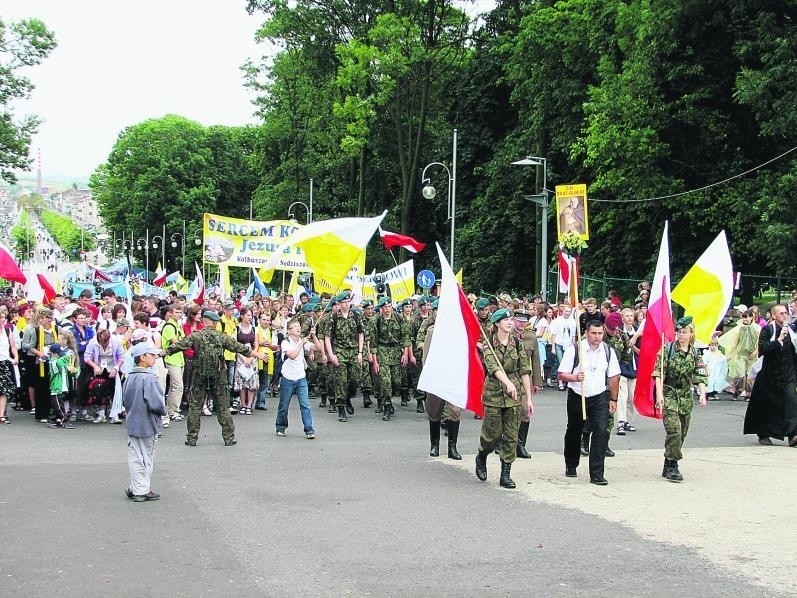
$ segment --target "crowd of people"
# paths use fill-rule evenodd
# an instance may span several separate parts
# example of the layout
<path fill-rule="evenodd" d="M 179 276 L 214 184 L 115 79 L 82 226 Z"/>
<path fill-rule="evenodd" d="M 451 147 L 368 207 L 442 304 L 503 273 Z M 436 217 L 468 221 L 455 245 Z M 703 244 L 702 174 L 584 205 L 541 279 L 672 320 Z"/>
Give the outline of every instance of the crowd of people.
<path fill-rule="evenodd" d="M 441 429 L 448 435 L 448 458 L 460 459 L 457 444 L 461 414 L 458 407 L 418 389 L 417 384 L 435 324 L 436 297 L 416 296 L 395 304 L 389 296 L 353 305 L 350 290 L 337 295 L 255 296 L 248 300 L 242 288 L 235 299 L 210 298 L 199 306 L 172 291 L 164 298 L 134 296 L 128 304 L 106 289 L 97 301 L 89 289 L 74 298 L 58 295 L 47 305 L 34 305 L 17 296 L 0 303 L 0 322 L 7 334 L 0 336 L 0 423 L 11 423 L 10 410 L 30 412 L 36 420 L 55 429 L 74 429 L 77 421 L 118 424 L 127 418 L 122 381 L 143 361 L 155 376 L 165 400 L 157 432 L 187 417 L 186 446 L 196 446 L 202 417 L 217 414 L 225 446 L 237 444 L 233 415 L 248 416 L 267 409 L 276 397 L 275 435 L 287 435 L 289 405 L 297 396 L 304 434 L 309 441 L 316 438 L 311 399 L 343 423 L 355 412 L 354 398 L 361 395 L 362 406 L 387 422 L 396 416 L 394 397 L 429 418 L 430 456 L 439 456 Z M 568 422 L 564 445 L 565 475 L 575 477 L 581 456 L 589 457 L 590 482 L 604 486 L 604 459 L 615 455 L 609 446 L 609 436 L 635 432 L 633 397 L 649 288 L 643 283 L 629 308 L 613 290 L 602 302 L 587 297 L 573 307 L 567 300 L 549 304 L 537 296 L 517 299 L 505 294 L 469 298 L 484 333 L 478 345 L 485 365 L 484 416 L 475 474 L 486 480 L 488 454 L 498 452 L 501 463 L 500 485 L 512 488 L 511 469 L 514 459 L 530 457 L 526 447 L 536 394 L 546 385 L 567 393 Z M 764 310 L 737 305 L 738 320 L 718 330 L 708 348 L 695 345 L 692 322 L 679 319 L 677 339 L 662 350 L 662 366 L 656 372 L 656 408 L 662 412 L 666 436 L 663 476 L 675 482 L 684 479 L 678 467 L 695 394 L 702 404 L 722 391 L 751 401 L 744 432 L 757 434 L 762 445 L 784 437 L 797 446 L 793 336 L 797 313 L 797 292 L 788 305 Z M 149 349 L 137 355 L 133 348 L 140 344 Z M 782 354 L 776 348 L 793 348 Z"/>

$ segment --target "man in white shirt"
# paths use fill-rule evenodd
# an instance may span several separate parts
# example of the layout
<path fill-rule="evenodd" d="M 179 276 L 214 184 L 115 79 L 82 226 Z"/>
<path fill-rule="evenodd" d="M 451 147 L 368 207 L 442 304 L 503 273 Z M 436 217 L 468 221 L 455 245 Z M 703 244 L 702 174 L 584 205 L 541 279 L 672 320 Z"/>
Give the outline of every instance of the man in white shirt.
<path fill-rule="evenodd" d="M 616 411 L 620 371 L 616 353 L 603 341 L 604 327 L 600 321 L 590 321 L 587 326 L 586 339 L 581 341 L 579 355 L 575 345 L 566 349 L 558 369 L 560 381 L 566 382 L 568 387 L 567 406 L 568 422 L 564 440 L 565 476 L 576 477 L 580 458 L 580 443 L 584 422 L 581 403 L 582 387 L 586 404 L 586 415 L 592 431 L 589 459 L 590 482 L 597 485 L 608 485 L 604 475 L 604 464 L 608 439 L 608 415 Z"/>
<path fill-rule="evenodd" d="M 549 330 L 552 345 L 557 358 L 557 363 L 561 363 L 565 350 L 569 347 L 573 346 L 575 339 L 577 322 L 572 316 L 572 308 L 567 305 L 563 305 L 560 309 L 559 314 L 551 323 Z M 561 378 L 559 378 L 559 390 L 564 391 L 565 387 Z"/>

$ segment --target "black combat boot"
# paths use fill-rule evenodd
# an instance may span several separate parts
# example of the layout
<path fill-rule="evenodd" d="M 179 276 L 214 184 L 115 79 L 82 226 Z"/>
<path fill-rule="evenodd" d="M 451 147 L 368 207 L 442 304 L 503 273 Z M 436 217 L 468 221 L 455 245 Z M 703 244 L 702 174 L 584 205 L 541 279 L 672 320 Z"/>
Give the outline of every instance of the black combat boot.
<path fill-rule="evenodd" d="M 582 432 L 580 454 L 588 457 L 589 454 L 590 438 L 591 433 L 588 431 Z"/>
<path fill-rule="evenodd" d="M 665 457 L 664 462 L 662 473 L 662 477 L 666 478 L 670 467 L 670 460 Z"/>
<path fill-rule="evenodd" d="M 448 458 L 456 460 L 461 460 L 462 458 L 457 449 L 457 443 L 460 421 L 449 422 L 447 427 L 448 433 Z"/>
<path fill-rule="evenodd" d="M 345 407 L 341 405 L 337 407 L 338 413 L 338 418 L 340 422 L 347 422 L 348 420 L 345 409 Z"/>
<path fill-rule="evenodd" d="M 516 456 L 519 458 L 528 459 L 532 457 L 525 448 L 529 430 L 530 422 L 521 422 L 519 427 L 518 434 Z"/>
<path fill-rule="evenodd" d="M 322 394 L 321 397 L 321 399 L 319 403 L 319 408 L 322 408 L 327 406 L 327 396 Z"/>
<path fill-rule="evenodd" d="M 390 421 L 391 417 L 395 412 L 391 398 L 383 402 L 383 414 L 382 421 Z"/>
<path fill-rule="evenodd" d="M 487 453 L 483 453 L 480 449 L 475 459 L 475 467 L 476 477 L 481 481 L 486 481 L 487 477 Z"/>
<path fill-rule="evenodd" d="M 507 462 L 501 461 L 501 473 L 499 482 L 500 486 L 510 489 L 516 488 L 516 483 L 510 478 L 511 466 L 512 464 Z"/>
<path fill-rule="evenodd" d="M 409 403 L 409 393 L 408 389 L 402 389 L 400 390 L 400 394 L 401 406 L 403 407 L 407 406 Z"/>
<path fill-rule="evenodd" d="M 675 460 L 670 460 L 670 466 L 667 472 L 666 478 L 668 481 L 677 482 L 683 481 L 683 477 L 678 468 L 678 462 Z"/>
<path fill-rule="evenodd" d="M 441 429 L 442 429 L 445 436 L 447 437 L 448 435 L 447 424 L 448 424 L 447 420 L 441 420 L 440 425 Z"/>
<path fill-rule="evenodd" d="M 419 398 L 415 400 L 417 404 L 416 408 L 416 412 L 419 413 L 425 413 L 424 399 L 423 398 Z"/>
<path fill-rule="evenodd" d="M 434 422 L 430 420 L 429 423 L 429 428 L 431 448 L 429 453 L 430 457 L 439 457 L 440 432 L 440 427 L 438 422 Z"/>
<path fill-rule="evenodd" d="M 346 412 L 350 415 L 354 415 L 354 408 L 352 403 L 351 402 L 351 398 L 347 398 L 346 400 L 346 404 L 345 408 Z"/>
<path fill-rule="evenodd" d="M 373 403 L 371 397 L 371 391 L 369 390 L 363 390 L 363 407 L 365 408 L 369 408 L 371 407 Z"/>
<path fill-rule="evenodd" d="M 378 397 L 377 398 L 377 406 L 375 410 L 375 413 L 383 413 L 384 406 L 383 405 L 383 399 Z"/>
<path fill-rule="evenodd" d="M 336 412 L 335 401 L 334 397 L 330 397 L 329 399 L 329 403 L 328 412 L 330 413 L 334 413 Z"/>

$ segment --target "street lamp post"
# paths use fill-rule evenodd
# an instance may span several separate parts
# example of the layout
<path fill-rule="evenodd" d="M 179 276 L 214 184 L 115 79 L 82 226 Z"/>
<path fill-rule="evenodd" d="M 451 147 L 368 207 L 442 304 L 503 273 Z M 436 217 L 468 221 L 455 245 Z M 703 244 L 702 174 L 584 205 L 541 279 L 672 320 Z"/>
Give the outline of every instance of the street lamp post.
<path fill-rule="evenodd" d="M 512 165 L 531 166 L 537 166 L 537 189 L 541 187 L 543 193 L 532 195 L 526 195 L 525 199 L 533 202 L 537 205 L 541 206 L 542 210 L 541 241 L 540 275 L 540 291 L 542 299 L 546 300 L 547 289 L 548 241 L 547 237 L 548 229 L 548 195 L 549 191 L 547 187 L 547 158 L 531 156 L 527 156 L 526 158 L 513 162 Z M 542 167 L 542 185 L 539 184 L 539 167 Z"/>
<path fill-rule="evenodd" d="M 310 178 L 309 201 L 308 217 L 307 221 L 309 225 L 313 220 L 313 182 L 314 182 L 312 178 Z"/>
<path fill-rule="evenodd" d="M 300 201 L 296 201 L 291 203 L 288 209 L 288 218 L 291 220 L 295 220 L 295 215 L 293 211 L 294 206 L 300 205 L 304 207 L 306 211 L 306 224 L 309 224 L 312 220 L 311 213 L 312 215 L 311 209 L 308 205 Z"/>
<path fill-rule="evenodd" d="M 180 237 L 181 253 L 181 270 L 184 274 L 185 270 L 185 232 L 181 233 L 179 232 L 173 233 L 170 237 L 170 244 L 172 248 L 177 248 L 178 244 L 174 237 Z"/>
<path fill-rule="evenodd" d="M 166 269 L 165 256 L 165 246 L 164 239 L 162 235 L 154 235 L 151 239 L 153 249 L 158 249 L 160 244 L 162 258 L 160 262 L 162 268 Z"/>
<path fill-rule="evenodd" d="M 448 203 L 448 218 L 451 222 L 450 263 L 453 270 L 454 266 L 455 230 L 456 202 L 456 178 L 457 156 L 457 129 L 453 129 L 453 133 L 452 166 L 451 170 L 444 164 L 440 162 L 433 162 L 426 165 L 422 172 L 422 194 L 425 199 L 430 200 L 436 196 L 436 189 L 432 186 L 430 177 L 426 176 L 427 169 L 433 166 L 439 166 L 445 169 L 448 175 L 447 201 Z"/>
<path fill-rule="evenodd" d="M 149 272 L 149 231 L 147 227 L 146 231 L 146 235 L 144 238 L 140 238 L 136 240 L 136 246 L 139 251 L 144 250 L 145 252 L 145 273 L 144 277 L 146 282 L 149 282 L 148 276 Z"/>

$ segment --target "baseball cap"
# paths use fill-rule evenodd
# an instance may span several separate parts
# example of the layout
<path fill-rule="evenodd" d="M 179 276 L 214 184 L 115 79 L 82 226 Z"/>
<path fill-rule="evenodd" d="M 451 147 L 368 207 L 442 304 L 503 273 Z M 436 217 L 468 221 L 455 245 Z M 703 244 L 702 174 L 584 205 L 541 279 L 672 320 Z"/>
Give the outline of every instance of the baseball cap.
<path fill-rule="evenodd" d="M 131 356 L 134 358 L 139 357 L 145 354 L 160 355 L 161 352 L 162 351 L 153 344 L 149 342 L 142 342 L 135 345 L 131 348 Z"/>

